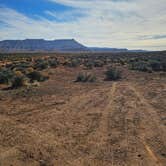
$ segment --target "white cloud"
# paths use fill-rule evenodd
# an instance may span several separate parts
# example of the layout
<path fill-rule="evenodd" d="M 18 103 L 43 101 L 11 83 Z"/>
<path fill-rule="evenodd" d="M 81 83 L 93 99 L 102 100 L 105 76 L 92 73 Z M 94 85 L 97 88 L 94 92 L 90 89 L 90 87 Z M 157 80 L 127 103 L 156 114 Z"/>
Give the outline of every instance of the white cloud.
<path fill-rule="evenodd" d="M 82 17 L 86 17 L 88 13 L 85 12 L 87 11 L 77 10 L 76 9 L 74 10 L 60 12 L 54 11 L 45 11 L 45 15 L 46 14 L 53 17 L 54 18 L 58 21 L 61 22 L 74 22 Z"/>
<path fill-rule="evenodd" d="M 13 38 L 13 39 L 18 38 L 22 39 L 25 38 L 43 38 L 47 39 L 64 38 L 74 38 L 87 45 L 96 46 L 121 47 L 126 47 L 130 49 L 154 49 L 152 50 L 161 49 L 166 49 L 166 38 L 162 37 L 157 39 L 153 38 L 153 36 L 162 36 L 166 35 L 165 26 L 166 28 L 166 13 L 165 0 L 146 0 L 146 2 L 143 0 L 137 0 L 133 1 L 127 0 L 84 0 L 49 0 L 61 4 L 73 7 L 75 9 L 70 12 L 60 13 L 60 14 L 54 11 L 44 11 L 48 14 L 56 18 L 64 20 L 67 16 L 73 21 L 66 20 L 65 22 L 51 21 L 45 18 L 41 18 L 37 20 L 28 17 L 14 10 L 7 8 L 0 8 L 0 21 L 6 24 L 8 26 L 0 26 L 0 39 Z M 86 15 L 83 17 L 77 17 L 79 13 Z"/>

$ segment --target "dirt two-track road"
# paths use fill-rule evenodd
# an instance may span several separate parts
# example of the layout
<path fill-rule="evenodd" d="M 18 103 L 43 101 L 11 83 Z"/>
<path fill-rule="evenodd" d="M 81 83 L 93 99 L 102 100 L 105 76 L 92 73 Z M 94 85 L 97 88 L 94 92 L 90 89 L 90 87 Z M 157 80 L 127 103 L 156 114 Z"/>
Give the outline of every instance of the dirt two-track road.
<path fill-rule="evenodd" d="M 32 93 L 26 91 L 27 95 L 23 96 L 14 91 L 12 94 L 7 92 L 2 92 L 0 103 L 0 166 L 85 166 L 165 166 L 166 164 L 166 80 L 165 76 L 160 77 L 154 74 L 134 74 L 131 78 L 125 79 L 115 82 L 100 81 L 96 83 L 73 83 L 76 74 L 71 69 L 66 72 L 65 69 L 58 69 L 50 80 L 44 83 Z M 59 77 L 64 74 L 68 75 L 63 78 Z"/>

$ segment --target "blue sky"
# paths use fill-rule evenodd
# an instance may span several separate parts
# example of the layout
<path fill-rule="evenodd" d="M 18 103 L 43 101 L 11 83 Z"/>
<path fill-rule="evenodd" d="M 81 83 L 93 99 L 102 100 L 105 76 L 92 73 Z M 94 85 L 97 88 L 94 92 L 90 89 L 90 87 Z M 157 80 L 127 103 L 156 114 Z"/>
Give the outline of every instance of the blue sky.
<path fill-rule="evenodd" d="M 73 38 L 86 45 L 91 46 L 111 47 L 135 49 L 162 50 L 166 49 L 166 9 L 165 0 L 101 0 L 30 0 L 0 0 L 0 40 L 11 39 L 41 38 L 52 40 L 52 39 Z"/>

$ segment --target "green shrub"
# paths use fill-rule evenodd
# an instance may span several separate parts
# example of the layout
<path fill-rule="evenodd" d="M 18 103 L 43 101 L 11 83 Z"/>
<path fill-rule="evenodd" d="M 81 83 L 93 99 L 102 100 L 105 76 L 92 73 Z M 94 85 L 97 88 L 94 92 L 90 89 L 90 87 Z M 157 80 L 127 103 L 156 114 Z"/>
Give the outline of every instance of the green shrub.
<path fill-rule="evenodd" d="M 6 76 L 8 75 L 6 75 L 2 72 L 0 72 L 0 84 L 8 84 L 9 80 L 10 79 Z"/>
<path fill-rule="evenodd" d="M 11 70 L 15 70 L 14 71 L 18 70 L 22 72 L 23 73 L 25 73 L 27 68 L 29 68 L 33 66 L 29 63 L 21 62 L 20 63 L 14 64 L 13 65 L 11 68 Z"/>
<path fill-rule="evenodd" d="M 104 62 L 100 60 L 96 60 L 95 62 L 94 60 L 94 67 L 103 67 L 104 66 Z"/>
<path fill-rule="evenodd" d="M 162 61 L 158 59 L 148 59 L 150 60 L 145 59 L 143 62 L 143 60 L 135 62 L 132 62 L 130 65 L 130 69 L 132 70 L 136 70 L 145 72 L 149 72 L 156 71 L 156 72 L 161 71 L 166 71 L 166 62 Z"/>
<path fill-rule="evenodd" d="M 121 79 L 121 71 L 116 68 L 112 68 L 112 67 L 108 69 L 105 73 L 106 76 L 105 80 L 109 80 L 107 81 L 111 80 L 115 81 Z"/>
<path fill-rule="evenodd" d="M 72 67 L 78 67 L 80 65 L 80 61 L 77 59 L 72 59 L 64 65 L 67 65 L 65 66 Z"/>
<path fill-rule="evenodd" d="M 94 63 L 92 62 L 85 62 L 84 65 L 87 69 L 92 69 L 94 67 Z"/>
<path fill-rule="evenodd" d="M 30 80 L 30 82 L 39 81 L 40 82 L 44 81 L 48 79 L 48 76 L 45 76 L 41 74 L 41 73 L 37 71 L 33 71 L 33 72 L 27 74 L 27 76 Z"/>
<path fill-rule="evenodd" d="M 76 82 L 95 82 L 96 80 L 96 76 L 95 76 L 91 74 L 83 73 L 79 73 L 76 79 Z"/>
<path fill-rule="evenodd" d="M 126 63 L 126 61 L 125 60 L 121 58 L 120 60 L 119 58 L 119 62 L 121 65 L 125 65 Z"/>
<path fill-rule="evenodd" d="M 142 61 L 138 61 L 140 62 L 135 62 L 131 63 L 130 68 L 132 70 L 136 70 L 146 72 L 151 72 L 152 70 L 151 65 L 150 67 L 149 63 Z"/>
<path fill-rule="evenodd" d="M 35 68 L 39 70 L 43 70 L 48 68 L 49 66 L 48 62 L 45 60 L 39 59 L 37 60 L 36 61 Z"/>
<path fill-rule="evenodd" d="M 95 75 L 90 74 L 88 75 L 87 76 L 87 81 L 90 82 L 95 82 L 97 78 L 96 77 Z"/>
<path fill-rule="evenodd" d="M 161 62 L 162 70 L 162 71 L 166 71 L 166 60 L 165 62 Z"/>
<path fill-rule="evenodd" d="M 153 71 L 162 71 L 162 66 L 161 62 L 154 60 L 150 61 L 149 60 L 149 64 Z"/>
<path fill-rule="evenodd" d="M 17 76 L 13 78 L 12 83 L 12 88 L 15 88 L 13 89 L 18 88 L 24 86 L 26 82 L 26 78 L 22 76 Z"/>
<path fill-rule="evenodd" d="M 9 84 L 14 75 L 14 73 L 12 71 L 5 68 L 6 69 L 2 69 L 0 72 L 0 84 Z"/>
<path fill-rule="evenodd" d="M 58 65 L 58 61 L 55 59 L 50 59 L 48 62 L 50 67 L 57 67 Z"/>

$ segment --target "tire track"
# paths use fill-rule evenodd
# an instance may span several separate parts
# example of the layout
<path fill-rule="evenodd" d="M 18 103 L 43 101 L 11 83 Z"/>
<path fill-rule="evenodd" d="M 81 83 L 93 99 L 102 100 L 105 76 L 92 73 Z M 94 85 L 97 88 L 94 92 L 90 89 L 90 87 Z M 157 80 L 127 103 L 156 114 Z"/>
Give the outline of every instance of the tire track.
<path fill-rule="evenodd" d="M 100 125 L 99 130 L 102 135 L 103 139 L 103 140 L 107 140 L 108 136 L 108 123 L 109 113 L 111 112 L 114 96 L 114 94 L 116 90 L 117 83 L 113 83 L 112 87 L 109 93 L 108 94 L 108 100 L 109 102 L 104 110 L 103 109 Z"/>
<path fill-rule="evenodd" d="M 150 146 L 148 146 L 144 141 L 143 143 L 144 145 L 146 150 L 147 150 L 148 153 L 155 162 L 156 163 L 160 166 L 162 166 L 160 162 L 159 161 L 159 160 L 152 150 L 151 150 Z"/>
<path fill-rule="evenodd" d="M 109 165 L 113 166 L 115 164 L 114 161 L 114 156 L 113 151 L 114 151 L 112 147 L 110 146 L 109 141 L 109 135 L 110 133 L 108 132 L 109 128 L 109 124 L 110 116 L 109 116 L 112 111 L 114 107 L 114 102 L 115 94 L 117 87 L 117 83 L 115 82 L 113 82 L 111 89 L 108 91 L 106 91 L 106 102 L 104 106 L 105 107 L 100 107 L 99 111 L 101 115 L 101 120 L 100 118 L 99 126 L 95 133 L 94 138 L 97 140 L 94 140 L 96 145 L 96 147 L 92 156 L 92 159 L 98 163 L 99 163 L 102 165 Z"/>
<path fill-rule="evenodd" d="M 157 131 L 162 141 L 164 146 L 165 146 L 164 139 L 165 141 L 165 131 L 164 127 L 160 124 L 160 121 L 157 114 L 155 110 L 144 97 L 144 96 L 140 94 L 140 93 L 133 85 L 129 84 L 129 89 L 133 91 L 133 93 L 137 96 L 138 100 L 142 105 L 144 107 L 145 113 L 148 117 L 148 120 L 150 117 L 151 121 L 151 125 L 147 124 L 146 128 L 145 129 L 145 133 L 138 136 L 140 141 L 143 145 L 147 153 L 150 157 L 153 162 L 157 164 L 155 165 L 162 166 L 162 164 L 158 156 L 147 143 L 146 138 L 147 140 L 147 136 L 146 131 L 148 132 L 148 130 L 152 132 L 152 133 L 155 131 L 151 131 L 154 129 L 152 128 L 157 128 Z M 153 141 L 152 143 L 154 144 Z M 153 121 L 153 125 L 152 123 Z"/>

